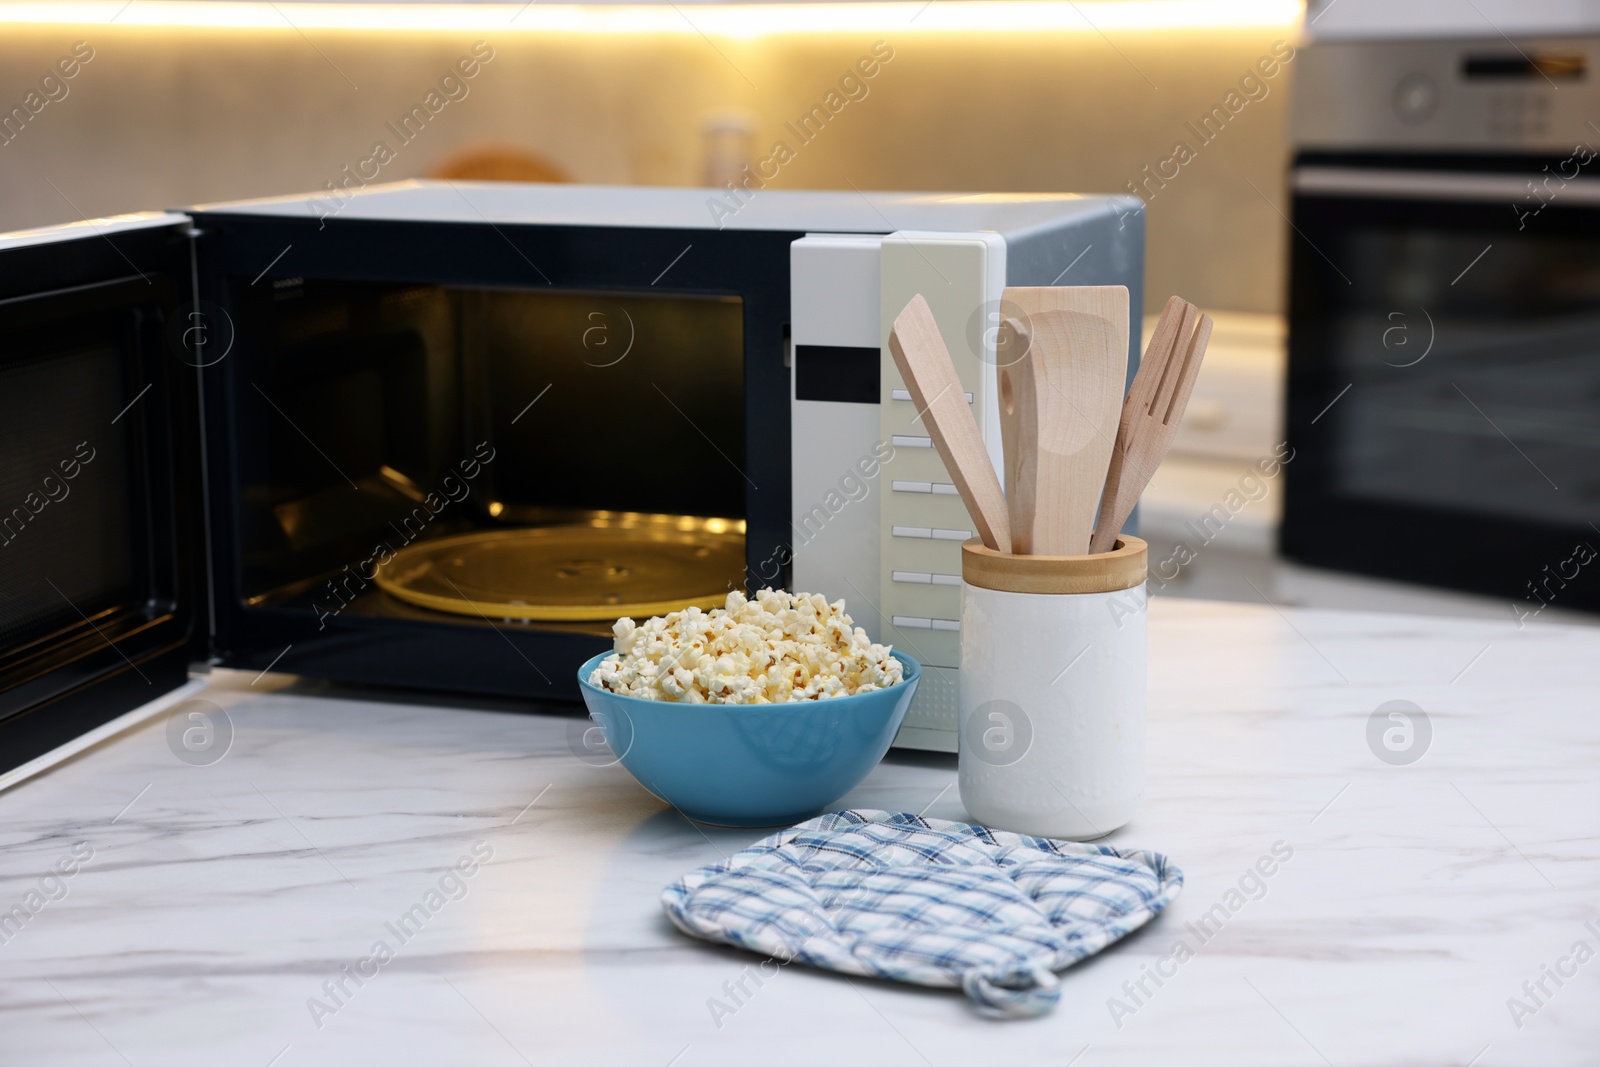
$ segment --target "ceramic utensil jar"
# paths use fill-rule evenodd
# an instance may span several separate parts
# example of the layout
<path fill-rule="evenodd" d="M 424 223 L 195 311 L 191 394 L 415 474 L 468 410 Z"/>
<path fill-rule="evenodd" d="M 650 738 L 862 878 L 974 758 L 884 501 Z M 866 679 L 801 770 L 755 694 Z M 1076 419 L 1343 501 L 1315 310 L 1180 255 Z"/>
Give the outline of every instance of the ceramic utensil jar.
<path fill-rule="evenodd" d="M 1105 835 L 1132 819 L 1142 799 L 1147 657 L 1146 543 L 1126 534 L 1106 553 L 1070 556 L 1029 556 L 995 552 L 975 538 L 964 543 L 961 630 L 959 785 L 962 802 L 974 820 L 996 828 L 1033 835 L 1081 840 Z"/>

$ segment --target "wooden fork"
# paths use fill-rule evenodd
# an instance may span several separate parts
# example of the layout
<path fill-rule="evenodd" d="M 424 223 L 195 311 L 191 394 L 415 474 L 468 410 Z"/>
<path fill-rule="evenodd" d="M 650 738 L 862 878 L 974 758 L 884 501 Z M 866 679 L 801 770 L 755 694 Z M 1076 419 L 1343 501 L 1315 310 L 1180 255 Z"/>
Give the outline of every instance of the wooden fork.
<path fill-rule="evenodd" d="M 1110 551 L 1120 530 L 1168 450 L 1179 427 L 1211 335 L 1213 320 L 1176 295 L 1167 302 L 1124 403 L 1098 519 L 1090 547 L 1091 554 Z"/>

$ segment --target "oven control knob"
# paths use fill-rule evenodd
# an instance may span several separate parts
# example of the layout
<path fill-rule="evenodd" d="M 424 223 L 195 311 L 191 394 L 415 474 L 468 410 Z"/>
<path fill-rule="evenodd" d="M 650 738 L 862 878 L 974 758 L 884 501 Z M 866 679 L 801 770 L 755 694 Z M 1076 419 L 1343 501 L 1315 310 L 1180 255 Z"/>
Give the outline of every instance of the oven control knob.
<path fill-rule="evenodd" d="M 1433 115 L 1439 102 L 1438 90 L 1433 80 L 1425 74 L 1411 74 L 1402 79 L 1397 85 L 1394 95 L 1394 110 L 1400 120 L 1409 124 L 1417 124 L 1425 121 Z"/>

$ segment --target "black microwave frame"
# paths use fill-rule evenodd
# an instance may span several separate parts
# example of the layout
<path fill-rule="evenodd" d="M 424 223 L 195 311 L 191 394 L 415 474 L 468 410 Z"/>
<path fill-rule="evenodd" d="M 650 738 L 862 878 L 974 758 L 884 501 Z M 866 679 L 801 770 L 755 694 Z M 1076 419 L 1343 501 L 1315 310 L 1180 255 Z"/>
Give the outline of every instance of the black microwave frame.
<path fill-rule="evenodd" d="M 1286 483 L 1278 546 L 1282 556 L 1303 565 L 1507 599 L 1509 615 L 1538 608 L 1540 601 L 1530 598 L 1529 583 L 1541 577 L 1541 567 L 1568 559 L 1576 543 L 1598 541 L 1593 530 L 1579 525 L 1518 519 L 1440 507 L 1346 497 L 1338 494 L 1337 440 L 1342 415 L 1338 401 L 1351 378 L 1337 369 L 1328 331 L 1323 328 L 1328 292 L 1341 292 L 1347 281 L 1316 245 L 1322 226 L 1358 216 L 1407 222 L 1413 225 L 1449 227 L 1465 220 L 1515 227 L 1516 218 L 1506 203 L 1456 199 L 1391 198 L 1366 192 L 1354 196 L 1320 188 L 1293 191 L 1288 276 L 1288 352 L 1286 436 L 1295 457 Z M 1335 167 L 1378 177 L 1393 171 L 1534 178 L 1561 165 L 1561 158 L 1544 155 L 1306 151 L 1296 154 L 1292 168 Z M 1600 207 L 1556 202 L 1539 221 L 1553 227 L 1576 225 L 1600 239 Z M 1561 607 L 1600 611 L 1600 585 L 1573 582 L 1561 591 Z M 1429 546 L 1426 551 L 1396 552 L 1395 543 Z"/>
<path fill-rule="evenodd" d="M 114 623 L 93 611 L 81 621 L 30 642 L 24 650 L 4 649 L 5 670 L 0 671 L 0 772 L 23 764 L 185 684 L 190 664 L 208 655 L 201 491 L 201 444 L 197 419 L 198 383 L 188 369 L 166 357 L 167 339 L 177 327 L 179 308 L 188 296 L 189 240 L 178 225 L 117 232 L 115 240 L 91 227 L 79 238 L 32 243 L 0 252 L 0 330 L 64 326 L 90 315 L 115 316 L 124 375 L 147 384 L 117 418 L 128 420 L 130 478 L 140 484 L 135 499 L 144 505 L 131 513 L 130 548 L 142 559 L 143 602 L 127 604 Z"/>
<path fill-rule="evenodd" d="M 433 221 L 273 215 L 197 208 L 174 225 L 80 237 L 0 252 L 0 302 L 88 289 L 132 272 L 165 286 L 168 297 L 140 358 L 159 358 L 171 433 L 159 443 L 168 456 L 174 556 L 186 578 L 174 591 L 174 618 L 183 624 L 157 652 L 164 688 L 181 686 L 193 662 L 259 672 L 272 670 L 323 680 L 538 700 L 577 701 L 575 666 L 609 643 L 595 634 L 442 616 L 438 620 L 346 614 L 320 620 L 313 612 L 244 603 L 238 520 L 240 447 L 233 430 L 249 377 L 230 355 L 234 319 L 231 286 L 299 279 L 585 292 L 738 297 L 743 308 L 745 448 L 742 479 L 730 468 L 726 489 L 743 494 L 748 577 L 790 543 L 790 245 L 804 232 Z M 19 765 L 151 699 L 150 686 L 122 678 L 138 656 L 120 670 L 96 660 L 94 669 L 56 673 L 47 699 L 0 704 L 0 771 Z"/>

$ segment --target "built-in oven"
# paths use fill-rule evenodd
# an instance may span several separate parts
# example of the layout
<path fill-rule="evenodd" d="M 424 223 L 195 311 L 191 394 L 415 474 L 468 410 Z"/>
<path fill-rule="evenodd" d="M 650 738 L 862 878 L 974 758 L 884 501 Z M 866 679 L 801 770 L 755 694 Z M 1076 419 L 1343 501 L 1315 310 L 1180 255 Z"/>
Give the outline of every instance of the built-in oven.
<path fill-rule="evenodd" d="M 16 766 L 180 683 L 191 661 L 334 680 L 539 700 L 577 699 L 576 666 L 608 644 L 614 620 L 722 604 L 729 591 L 789 585 L 843 599 L 872 636 L 913 653 L 928 670 L 900 743 L 954 750 L 960 543 L 971 527 L 883 347 L 893 315 L 920 291 L 934 309 L 998 466 L 993 344 L 1006 284 L 1124 284 L 1139 307 L 1143 217 L 1134 198 L 764 192 L 730 212 L 708 191 L 407 183 L 324 198 L 292 198 L 129 217 L 0 238 L 0 676 L 0 767 Z"/>
<path fill-rule="evenodd" d="M 1508 601 L 1507 617 L 1524 621 L 1548 607 L 1600 609 L 1600 466 L 1600 129 L 1593 40 L 1322 43 L 1306 51 L 1297 96 L 1290 267 L 1288 433 L 1294 452 L 1280 541 L 1285 556 L 1304 563 L 1494 595 Z"/>

